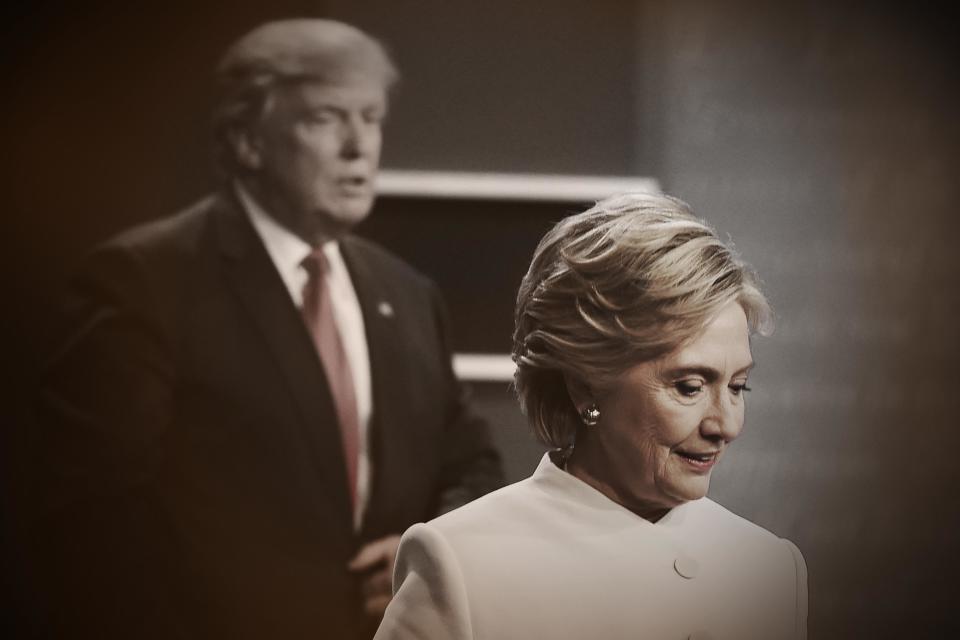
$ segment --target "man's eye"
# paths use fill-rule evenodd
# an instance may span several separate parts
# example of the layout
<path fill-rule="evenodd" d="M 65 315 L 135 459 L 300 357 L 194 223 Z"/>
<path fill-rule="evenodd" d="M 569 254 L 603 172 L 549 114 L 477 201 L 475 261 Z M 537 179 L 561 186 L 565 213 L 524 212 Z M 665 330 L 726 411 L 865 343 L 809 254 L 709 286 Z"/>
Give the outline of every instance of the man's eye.
<path fill-rule="evenodd" d="M 703 390 L 703 383 L 696 380 L 683 380 L 675 383 L 675 389 L 683 395 L 689 397 L 695 396 Z"/>
<path fill-rule="evenodd" d="M 323 125 L 332 123 L 336 121 L 336 117 L 334 113 L 323 111 L 310 113 L 305 119 L 306 122 L 311 125 Z"/>

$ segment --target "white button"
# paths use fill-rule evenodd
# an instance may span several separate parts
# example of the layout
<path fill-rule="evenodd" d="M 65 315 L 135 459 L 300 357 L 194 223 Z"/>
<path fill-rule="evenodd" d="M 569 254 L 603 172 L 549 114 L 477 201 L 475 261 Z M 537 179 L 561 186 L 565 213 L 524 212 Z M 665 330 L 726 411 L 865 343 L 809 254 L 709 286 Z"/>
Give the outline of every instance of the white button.
<path fill-rule="evenodd" d="M 682 577 L 689 579 L 696 577 L 699 571 L 699 564 L 696 559 L 689 556 L 684 555 L 677 558 L 674 563 L 675 571 Z"/>

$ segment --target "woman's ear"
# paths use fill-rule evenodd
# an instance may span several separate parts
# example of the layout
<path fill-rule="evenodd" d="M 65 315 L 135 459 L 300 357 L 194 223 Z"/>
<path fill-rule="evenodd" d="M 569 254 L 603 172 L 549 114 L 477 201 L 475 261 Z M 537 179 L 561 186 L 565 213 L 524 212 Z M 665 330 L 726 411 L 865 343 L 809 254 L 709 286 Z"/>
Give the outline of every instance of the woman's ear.
<path fill-rule="evenodd" d="M 594 393 L 587 384 L 565 372 L 564 375 L 564 381 L 570 399 L 579 413 L 583 408 L 595 403 Z"/>

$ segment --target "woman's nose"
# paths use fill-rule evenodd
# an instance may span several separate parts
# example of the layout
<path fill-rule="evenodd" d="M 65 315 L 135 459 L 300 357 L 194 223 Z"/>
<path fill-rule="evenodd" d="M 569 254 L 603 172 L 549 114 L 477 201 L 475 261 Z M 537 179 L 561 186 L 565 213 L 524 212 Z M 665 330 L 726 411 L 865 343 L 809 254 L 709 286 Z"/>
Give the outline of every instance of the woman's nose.
<path fill-rule="evenodd" d="M 725 388 L 716 394 L 701 422 L 701 432 L 705 437 L 716 438 L 729 442 L 737 438 L 742 430 L 744 417 L 742 397 L 733 396 L 729 390 Z"/>

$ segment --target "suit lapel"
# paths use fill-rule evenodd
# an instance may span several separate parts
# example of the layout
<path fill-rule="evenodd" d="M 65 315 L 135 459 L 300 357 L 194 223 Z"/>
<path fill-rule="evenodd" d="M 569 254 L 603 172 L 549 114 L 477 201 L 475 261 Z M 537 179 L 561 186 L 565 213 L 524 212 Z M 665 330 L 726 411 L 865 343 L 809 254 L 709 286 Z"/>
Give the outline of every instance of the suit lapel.
<path fill-rule="evenodd" d="M 299 313 L 254 228 L 236 201 L 226 195 L 214 212 L 225 278 L 258 328 L 302 417 L 302 429 L 305 441 L 314 452 L 321 485 L 330 492 L 347 522 L 352 520 L 340 435 L 327 380 L 313 343 Z"/>
<path fill-rule="evenodd" d="M 396 376 L 404 369 L 403 354 L 401 349 L 402 339 L 397 313 L 400 307 L 386 284 L 385 274 L 377 273 L 373 263 L 367 257 L 363 245 L 348 237 L 341 241 L 341 252 L 347 265 L 363 314 L 370 364 L 373 411 L 368 433 L 371 459 L 374 475 L 363 530 L 376 529 L 375 518 L 385 510 L 381 506 L 384 484 L 382 454 L 391 448 L 390 439 L 403 433 L 402 426 L 407 420 L 403 412 L 408 405 L 403 396 L 403 385 L 397 384 Z"/>

